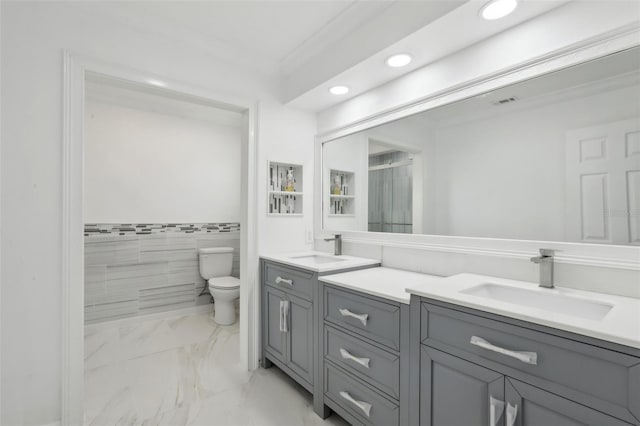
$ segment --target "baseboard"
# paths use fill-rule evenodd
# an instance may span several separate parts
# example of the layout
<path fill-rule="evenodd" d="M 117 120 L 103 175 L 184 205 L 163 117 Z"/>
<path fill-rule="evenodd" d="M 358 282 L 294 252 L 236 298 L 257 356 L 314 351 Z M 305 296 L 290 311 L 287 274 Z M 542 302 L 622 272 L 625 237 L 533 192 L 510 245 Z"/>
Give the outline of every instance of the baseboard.
<path fill-rule="evenodd" d="M 172 310 L 150 314 L 131 317 L 96 323 L 85 325 L 85 331 L 91 331 L 93 332 L 108 328 L 134 325 L 145 321 L 162 319 L 167 318 L 184 315 L 189 315 L 203 313 L 212 312 L 214 304 L 208 304 Z"/>

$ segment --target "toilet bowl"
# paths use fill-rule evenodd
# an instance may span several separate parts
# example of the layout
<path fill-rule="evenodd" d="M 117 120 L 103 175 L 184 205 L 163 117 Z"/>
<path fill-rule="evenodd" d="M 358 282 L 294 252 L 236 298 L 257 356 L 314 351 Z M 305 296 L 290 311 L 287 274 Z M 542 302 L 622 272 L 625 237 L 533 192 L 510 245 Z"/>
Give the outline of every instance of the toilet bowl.
<path fill-rule="evenodd" d="M 214 300 L 214 319 L 217 324 L 224 325 L 230 325 L 234 323 L 236 318 L 235 307 L 235 300 L 239 298 L 240 292 L 240 281 L 238 278 L 227 276 L 228 277 L 212 278 L 208 280 L 208 289 Z"/>
<path fill-rule="evenodd" d="M 199 263 L 200 275 L 207 281 L 208 289 L 214 300 L 214 320 L 217 324 L 224 325 L 230 325 L 234 323 L 236 318 L 235 311 L 235 302 L 238 298 L 240 293 L 240 279 L 230 276 L 232 269 L 234 248 L 229 247 L 199 248 Z"/>

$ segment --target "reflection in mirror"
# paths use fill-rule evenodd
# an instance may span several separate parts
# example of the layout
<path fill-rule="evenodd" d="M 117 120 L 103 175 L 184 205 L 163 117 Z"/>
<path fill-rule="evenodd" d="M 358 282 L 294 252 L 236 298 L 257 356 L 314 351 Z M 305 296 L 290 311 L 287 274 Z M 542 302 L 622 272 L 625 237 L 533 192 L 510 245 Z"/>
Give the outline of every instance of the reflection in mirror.
<path fill-rule="evenodd" d="M 368 193 L 368 231 L 381 232 L 412 233 L 413 216 L 412 211 L 413 158 L 410 152 L 403 151 L 389 145 L 370 139 L 369 144 Z"/>
<path fill-rule="evenodd" d="M 334 231 L 367 231 L 533 240 L 623 244 L 640 244 L 640 48 L 634 48 L 398 120 L 323 144 L 323 228 Z"/>

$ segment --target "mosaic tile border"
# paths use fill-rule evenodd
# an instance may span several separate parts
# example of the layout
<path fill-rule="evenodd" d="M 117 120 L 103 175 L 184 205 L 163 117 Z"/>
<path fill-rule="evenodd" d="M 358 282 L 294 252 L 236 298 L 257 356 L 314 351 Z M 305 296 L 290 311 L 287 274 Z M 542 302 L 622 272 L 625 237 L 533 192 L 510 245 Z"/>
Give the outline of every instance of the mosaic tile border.
<path fill-rule="evenodd" d="M 132 223 L 104 224 L 84 224 L 84 236 L 89 237 L 97 235 L 144 235 L 166 233 L 221 233 L 236 232 L 240 231 L 240 223 L 228 222 L 223 223 L 166 223 L 160 224 L 140 223 L 136 224 Z"/>

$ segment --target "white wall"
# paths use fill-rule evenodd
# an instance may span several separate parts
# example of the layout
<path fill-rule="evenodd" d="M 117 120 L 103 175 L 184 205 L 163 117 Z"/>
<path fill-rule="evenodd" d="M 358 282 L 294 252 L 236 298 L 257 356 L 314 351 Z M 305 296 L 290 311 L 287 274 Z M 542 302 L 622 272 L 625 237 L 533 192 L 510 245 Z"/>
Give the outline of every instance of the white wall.
<path fill-rule="evenodd" d="M 240 221 L 240 203 L 241 129 L 211 122 L 140 110 L 103 102 L 90 100 L 86 102 L 85 147 L 85 194 L 84 203 L 85 223 L 195 223 Z"/>
<path fill-rule="evenodd" d="M 435 197 L 426 203 L 435 211 L 436 226 L 426 230 L 429 234 L 553 241 L 569 241 L 565 236 L 565 141 L 566 133 L 570 130 L 637 117 L 640 113 L 640 86 L 635 85 L 603 93 L 564 101 L 555 100 L 550 104 L 522 109 L 518 102 L 500 107 L 500 112 L 487 119 L 483 118 L 435 129 L 433 142 L 435 146 L 434 164 Z"/>
<path fill-rule="evenodd" d="M 34 425 L 50 423 L 60 419 L 61 383 L 61 258 L 62 164 L 61 160 L 63 49 L 93 58 L 216 91 L 222 94 L 259 100 L 258 161 L 259 168 L 258 203 L 259 212 L 258 243 L 261 250 L 294 250 L 306 247 L 304 231 L 313 229 L 311 213 L 296 219 L 266 218 L 266 158 L 306 164 L 305 212 L 310 212 L 312 203 L 313 143 L 316 126 L 314 115 L 283 107 L 276 98 L 278 87 L 272 79 L 225 63 L 222 59 L 192 46 L 174 41 L 161 34 L 149 34 L 113 21 L 95 18 L 80 2 L 54 3 L 2 2 L 1 24 L 2 96 L 1 205 L 2 253 L 1 325 L 2 425 Z"/>

